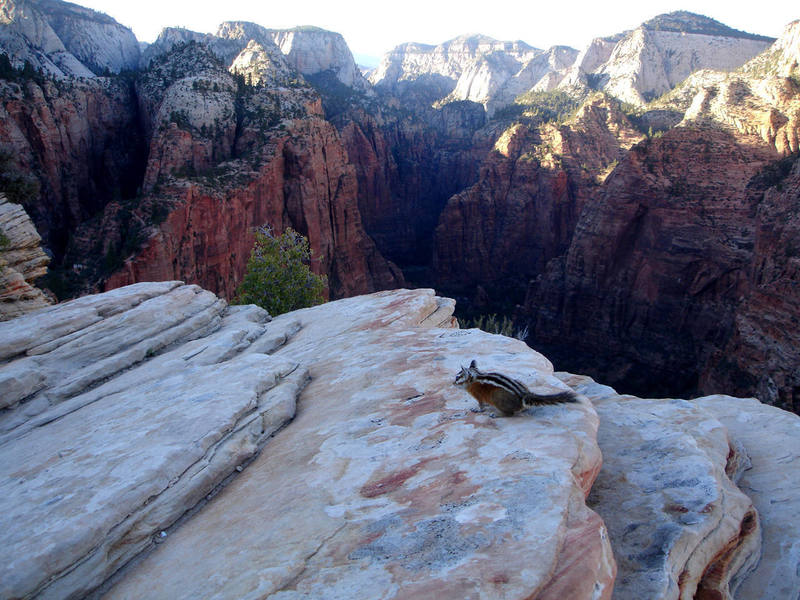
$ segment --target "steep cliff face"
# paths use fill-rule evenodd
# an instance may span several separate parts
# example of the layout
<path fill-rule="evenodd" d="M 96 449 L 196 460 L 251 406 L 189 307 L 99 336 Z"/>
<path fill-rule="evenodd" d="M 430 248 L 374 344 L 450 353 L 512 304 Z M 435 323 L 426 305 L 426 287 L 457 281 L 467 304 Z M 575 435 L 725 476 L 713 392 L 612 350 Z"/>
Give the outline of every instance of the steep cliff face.
<path fill-rule="evenodd" d="M 616 43 L 607 60 L 590 72 L 594 78 L 594 87 L 600 87 L 611 95 L 629 103 L 641 105 L 665 93 L 680 83 L 693 72 L 704 68 L 726 70 L 737 68 L 767 48 L 775 40 L 733 30 L 712 19 L 684 12 L 679 12 L 657 17 L 625 35 Z"/>
<path fill-rule="evenodd" d="M 468 100 L 483 104 L 489 115 L 513 103 L 516 96 L 531 91 L 547 91 L 558 88 L 578 96 L 584 96 L 592 90 L 601 90 L 625 102 L 640 106 L 672 89 L 699 68 L 734 70 L 768 47 L 774 39 L 735 30 L 707 17 L 683 11 L 658 16 L 635 29 L 611 37 L 594 39 L 582 52 L 563 46 L 556 46 L 544 51 L 516 42 L 500 42 L 484 36 L 463 36 L 436 46 L 404 44 L 387 53 L 379 66 L 370 76 L 370 81 L 379 89 L 388 90 L 400 97 L 429 103 Z"/>
<path fill-rule="evenodd" d="M 403 285 L 401 272 L 383 258 L 364 231 L 358 210 L 357 183 L 354 169 L 334 127 L 323 119 L 319 96 L 301 82 L 290 80 L 297 76 L 263 30 L 251 24 L 228 23 L 219 28 L 227 40 L 236 40 L 242 51 L 230 61 L 230 72 L 209 45 L 193 42 L 175 45 L 169 53 L 151 56 L 150 68 L 136 81 L 142 112 L 149 115 L 150 147 L 143 183 L 144 193 L 160 198 L 163 223 L 148 231 L 140 250 L 103 284 L 106 289 L 142 280 L 183 279 L 198 282 L 232 299 L 254 242 L 254 228 L 268 222 L 279 231 L 290 226 L 306 235 L 319 260 L 312 265 L 315 271 L 327 274 L 332 298 Z M 249 32 L 260 39 L 246 39 Z"/>
<path fill-rule="evenodd" d="M 607 180 L 601 191 L 584 207 L 567 254 L 550 264 L 545 277 L 531 286 L 526 305 L 534 345 L 552 351 L 555 360 L 566 367 L 579 363 L 632 391 L 658 396 L 714 390 L 711 373 L 719 362 L 738 360 L 726 352 L 737 329 L 744 326 L 738 313 L 773 315 L 769 301 L 761 298 L 765 265 L 774 264 L 777 242 L 758 242 L 780 211 L 793 211 L 791 198 L 772 191 L 772 204 L 764 202 L 764 190 L 776 184 L 772 175 L 777 154 L 752 138 L 737 138 L 720 130 L 679 128 L 634 147 Z M 767 343 L 764 335 L 762 352 L 778 342 L 782 335 Z M 779 393 L 784 404 L 793 392 L 785 388 Z M 791 281 L 793 272 L 778 268 L 776 272 Z M 780 265 L 790 261 L 780 249 Z M 778 210 L 780 199 L 787 203 Z M 745 339 L 754 339 L 742 330 Z"/>
<path fill-rule="evenodd" d="M 434 263 L 437 285 L 448 291 L 472 295 L 480 285 L 493 301 L 507 304 L 522 300 L 527 281 L 543 272 L 548 261 L 564 252 L 569 244 L 578 216 L 587 200 L 595 194 L 604 177 L 642 135 L 632 127 L 615 102 L 598 94 L 585 103 L 574 117 L 561 126 L 550 124 L 537 127 L 516 125 L 505 131 L 482 166 L 478 183 L 449 199 L 436 227 Z"/>
<path fill-rule="evenodd" d="M 106 15 L 77 5 L 57 0 L 7 0 L 0 9 L 0 45 L 12 59 L 13 64 L 20 67 L 26 60 L 35 68 L 57 77 L 93 77 L 108 71 L 114 73 L 137 68 L 139 60 L 139 45 L 132 31 Z"/>
<path fill-rule="evenodd" d="M 365 92 L 372 89 L 356 65 L 350 50 L 341 34 L 312 27 L 305 27 L 286 30 L 272 30 L 271 34 L 274 41 L 286 57 L 287 62 L 298 72 L 304 75 L 311 75 L 330 70 L 343 85 Z"/>
<path fill-rule="evenodd" d="M 463 73 L 483 57 L 496 53 L 518 61 L 532 58 L 540 51 L 520 41 L 514 42 L 506 42 L 479 35 L 464 35 L 435 46 L 413 43 L 400 45 L 385 55 L 377 69 L 370 75 L 370 80 L 375 86 L 389 88 L 396 93 L 403 82 L 412 82 L 422 77 L 432 76 L 449 80 L 451 85 L 455 84 Z"/>
<path fill-rule="evenodd" d="M 531 47 L 521 42 L 503 42 L 484 36 L 462 36 L 434 47 L 417 44 L 405 44 L 386 54 L 381 64 L 369 77 L 378 90 L 386 91 L 405 99 L 413 99 L 422 103 L 443 103 L 466 100 L 483 104 L 489 115 L 511 103 L 519 94 L 532 90 L 551 90 L 559 84 L 579 52 L 566 46 L 555 46 L 545 51 Z"/>
<path fill-rule="evenodd" d="M 232 298 L 254 243 L 254 228 L 268 222 L 278 230 L 291 226 L 307 235 L 319 261 L 312 265 L 315 271 L 328 274 L 331 297 L 344 297 L 370 290 L 402 286 L 403 279 L 398 269 L 386 261 L 364 231 L 358 210 L 355 173 L 334 127 L 319 117 L 310 117 L 292 122 L 284 131 L 269 138 L 255 168 L 242 161 L 230 162 L 224 172 L 177 181 L 161 190 L 171 203 L 165 220 L 144 243 L 143 248 L 104 284 L 107 289 L 138 281 L 161 280 L 181 278 L 199 282 L 218 291 L 227 298 Z"/>
<path fill-rule="evenodd" d="M 431 260 L 433 231 L 443 207 L 451 195 L 471 184 L 478 178 L 478 166 L 493 142 L 491 135 L 475 135 L 485 123 L 485 115 L 481 106 L 473 103 L 451 103 L 439 109 L 431 109 L 413 119 L 403 118 L 380 112 L 374 115 L 358 108 L 334 119 L 358 177 L 359 207 L 365 227 L 382 253 L 390 259 L 412 269 L 429 265 Z"/>
<path fill-rule="evenodd" d="M 289 64 L 267 29 L 248 23 L 224 23 L 215 37 L 178 30 L 166 31 L 144 59 L 148 67 L 135 78 L 97 78 L 84 82 L 54 82 L 45 78 L 4 82 L 4 114 L 2 138 L 23 170 L 36 174 L 42 184 L 41 198 L 31 203 L 31 210 L 48 244 L 56 250 L 59 293 L 72 294 L 99 286 L 107 288 L 141 279 L 188 278 L 231 298 L 245 266 L 253 240 L 252 228 L 269 222 L 279 230 L 290 225 L 307 235 L 319 260 L 313 268 L 328 275 L 332 297 L 403 285 L 402 274 L 383 258 L 363 229 L 357 205 L 357 177 L 335 128 L 323 119 L 320 98 Z"/>
<path fill-rule="evenodd" d="M 740 394 L 756 394 L 762 401 L 800 413 L 800 351 L 796 342 L 800 333 L 798 322 L 800 315 L 797 299 L 800 286 L 800 212 L 797 207 L 800 196 L 800 159 L 795 155 L 772 165 L 749 183 L 749 192 L 756 202 L 753 252 L 746 273 L 746 284 L 736 308 L 732 332 L 725 345 L 711 356 L 699 373 L 699 390 L 727 390 Z"/>
<path fill-rule="evenodd" d="M 109 201 L 135 197 L 142 176 L 144 159 L 144 143 L 140 130 L 136 98 L 131 84 L 123 78 L 95 78 L 88 80 L 55 81 L 47 79 L 31 79 L 22 77 L 16 80 L 0 80 L 0 147 L 11 155 L 12 162 L 19 172 L 28 174 L 39 182 L 39 193 L 25 203 L 25 207 L 43 238 L 58 260 L 64 255 L 70 234 L 79 224 L 98 214 Z"/>
<path fill-rule="evenodd" d="M 703 70 L 694 74 L 654 105 L 682 112 L 687 125 L 697 122 L 711 121 L 732 131 L 757 136 L 783 154 L 797 152 L 800 147 L 800 40 L 800 20 L 789 24 L 776 42 L 765 51 L 735 71 L 729 72 Z"/>

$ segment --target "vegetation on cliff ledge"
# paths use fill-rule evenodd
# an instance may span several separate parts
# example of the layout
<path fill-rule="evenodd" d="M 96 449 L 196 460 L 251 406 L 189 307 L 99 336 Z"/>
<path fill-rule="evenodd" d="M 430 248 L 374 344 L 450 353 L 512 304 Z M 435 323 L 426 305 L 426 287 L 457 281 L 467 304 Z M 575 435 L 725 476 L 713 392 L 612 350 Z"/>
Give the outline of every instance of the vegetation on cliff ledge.
<path fill-rule="evenodd" d="M 327 278 L 323 275 L 317 275 L 311 271 L 310 264 L 313 258 L 308 239 L 291 228 L 287 228 L 281 235 L 275 235 L 269 224 L 257 229 L 255 243 L 248 262 L 245 275 L 240 285 L 234 302 L 238 304 L 255 304 L 265 309 L 273 316 L 294 310 L 324 303 Z"/>

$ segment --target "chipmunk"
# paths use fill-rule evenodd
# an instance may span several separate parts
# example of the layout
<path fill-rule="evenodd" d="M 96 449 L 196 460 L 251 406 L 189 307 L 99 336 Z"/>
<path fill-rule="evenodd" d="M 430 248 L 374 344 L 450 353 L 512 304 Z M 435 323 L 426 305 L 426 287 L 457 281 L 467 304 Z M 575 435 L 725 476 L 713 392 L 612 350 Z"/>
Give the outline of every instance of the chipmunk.
<path fill-rule="evenodd" d="M 542 395 L 531 392 L 522 382 L 496 372 L 483 372 L 478 369 L 474 359 L 468 368 L 462 367 L 454 381 L 454 385 L 465 386 L 467 391 L 478 401 L 479 408 L 476 412 L 483 412 L 486 404 L 490 404 L 506 416 L 510 416 L 531 406 L 571 402 L 578 402 L 575 393 L 571 391 L 564 391 L 550 395 Z"/>

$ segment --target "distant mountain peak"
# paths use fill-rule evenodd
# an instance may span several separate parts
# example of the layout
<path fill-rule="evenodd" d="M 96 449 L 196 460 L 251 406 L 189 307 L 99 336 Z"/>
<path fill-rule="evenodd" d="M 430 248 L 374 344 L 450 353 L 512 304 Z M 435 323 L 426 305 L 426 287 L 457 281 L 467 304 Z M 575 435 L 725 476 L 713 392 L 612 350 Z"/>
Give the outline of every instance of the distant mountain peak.
<path fill-rule="evenodd" d="M 675 11 L 656 16 L 642 24 L 642 28 L 653 31 L 662 31 L 708 35 L 750 39 L 760 41 L 773 42 L 774 38 L 750 33 L 732 28 L 712 18 L 699 14 L 686 11 Z"/>

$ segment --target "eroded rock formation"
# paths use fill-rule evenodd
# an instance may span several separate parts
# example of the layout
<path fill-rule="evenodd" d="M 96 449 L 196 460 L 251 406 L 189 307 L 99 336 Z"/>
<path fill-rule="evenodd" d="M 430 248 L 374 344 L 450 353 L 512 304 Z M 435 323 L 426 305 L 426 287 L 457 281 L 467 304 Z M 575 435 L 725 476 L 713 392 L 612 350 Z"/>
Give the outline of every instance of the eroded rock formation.
<path fill-rule="evenodd" d="M 615 390 L 585 377 L 560 372 L 556 375 L 593 402 L 600 418 L 598 437 L 605 461 L 588 501 L 607 524 L 618 567 L 613 598 L 732 598 L 758 600 L 792 596 L 800 591 L 797 573 L 798 558 L 791 549 L 796 538 L 793 515 L 800 458 L 793 445 L 784 447 L 774 441 L 792 439 L 800 430 L 800 420 L 796 415 L 753 400 L 717 395 L 690 401 L 672 399 L 652 400 L 617 394 Z"/>
<path fill-rule="evenodd" d="M 131 30 L 121 25 L 107 15 L 70 3 L 53 0 L 7 0 L 0 9 L 0 43 L 14 66 L 21 66 L 27 61 L 34 68 L 59 78 L 72 77 L 92 77 L 108 72 L 116 73 L 137 68 L 139 60 L 139 45 Z"/>
<path fill-rule="evenodd" d="M 0 322 L 49 305 L 53 302 L 34 284 L 35 280 L 46 274 L 50 259 L 41 248 L 41 238 L 27 214 L 20 205 L 9 202 L 4 195 L 0 194 Z"/>
<path fill-rule="evenodd" d="M 0 550 L 0 591 L 4 597 L 78 597 L 97 591 L 105 598 L 294 596 L 386 598 L 412 596 L 607 599 L 771 598 L 797 595 L 793 491 L 800 487 L 800 457 L 793 450 L 800 417 L 750 400 L 718 396 L 692 401 L 626 397 L 585 377 L 553 372 L 551 362 L 516 339 L 455 328 L 454 303 L 427 290 L 397 290 L 342 300 L 272 318 L 256 306 L 230 306 L 209 292 L 177 282 L 140 283 L 50 307 L 0 324 L 0 382 L 5 390 L 0 418 L 0 523 L 9 534 Z M 452 382 L 455 373 L 472 359 L 534 387 L 571 388 L 580 394 L 577 403 L 538 407 L 506 419 L 473 412 L 475 400 Z"/>
<path fill-rule="evenodd" d="M 545 278 L 532 284 L 526 306 L 535 343 L 566 366 L 576 359 L 604 374 L 610 384 L 624 381 L 629 390 L 663 396 L 697 391 L 725 391 L 710 382 L 724 379 L 734 386 L 733 392 L 755 391 L 737 363 L 748 363 L 746 371 L 766 378 L 770 374 L 743 357 L 743 351 L 731 352 L 734 342 L 755 344 L 790 372 L 794 351 L 777 330 L 756 340 L 745 315 L 786 315 L 782 319 L 791 332 L 796 331 L 788 314 L 774 308 L 772 287 L 780 280 L 790 287 L 796 276 L 793 260 L 778 246 L 770 225 L 794 203 L 796 167 L 790 163 L 776 163 L 778 156 L 768 148 L 743 141 L 719 130 L 679 128 L 634 147 L 607 180 L 601 193 L 584 207 L 568 252 L 549 266 Z M 778 395 L 783 406 L 795 406 L 795 384 L 787 382 Z M 778 229 L 797 236 L 793 218 Z M 586 352 L 587 356 L 578 360 L 578 352 Z M 786 196 L 776 189 L 786 186 Z M 768 336 L 773 342 L 762 346 Z"/>
<path fill-rule="evenodd" d="M 562 126 L 548 125 L 536 127 L 519 124 L 511 127 L 502 134 L 482 166 L 478 183 L 450 199 L 442 213 L 435 234 L 434 266 L 437 284 L 445 290 L 472 295 L 480 285 L 494 301 L 510 294 L 517 303 L 524 295 L 520 286 L 543 272 L 548 261 L 562 254 L 568 246 L 577 220 L 585 203 L 595 194 L 605 176 L 642 135 L 633 128 L 616 103 L 599 94 L 585 103 L 572 119 Z"/>
<path fill-rule="evenodd" d="M 366 598 L 439 589 L 459 598 L 472 589 L 548 598 L 567 585 L 582 598 L 610 598 L 615 567 L 600 519 L 583 504 L 601 463 L 595 437 L 597 418 L 589 403 L 542 408 L 525 419 L 496 419 L 470 412 L 472 398 L 451 384 L 453 373 L 481 347 L 482 364 L 511 373 L 532 385 L 561 386 L 548 361 L 516 340 L 453 328 L 453 301 L 435 297 L 430 290 L 385 292 L 299 311 L 273 320 L 256 307 L 231 307 L 198 287 L 169 283 L 139 284 L 84 298 L 0 325 L 3 352 L 0 376 L 14 388 L 1 424 L 0 453 L 7 469 L 4 518 L 13 520 L 15 533 L 4 548 L 3 594 L 69 596 L 87 592 L 155 539 L 165 543 L 107 593 L 109 597 L 161 594 L 188 597 L 221 594 L 240 597 L 256 587 L 264 595 L 289 590 L 316 595 L 357 589 Z M 296 397 L 302 408 L 297 418 L 267 445 L 264 452 L 186 524 L 165 535 L 160 533 L 257 451 L 268 436 L 294 415 Z M 220 565 L 234 534 L 236 548 L 247 548 L 247 559 Z M 198 573 L 170 565 L 184 560 L 189 547 Z M 64 543 L 46 545 L 41 536 Z M 308 372 L 314 377 L 301 394 Z"/>

